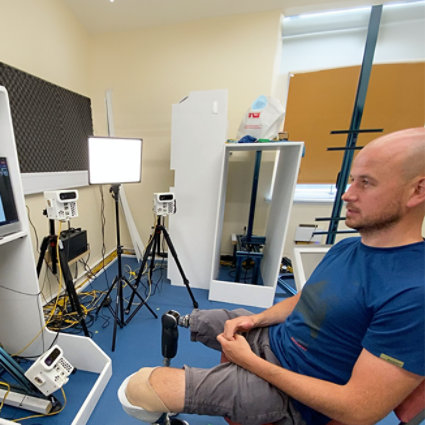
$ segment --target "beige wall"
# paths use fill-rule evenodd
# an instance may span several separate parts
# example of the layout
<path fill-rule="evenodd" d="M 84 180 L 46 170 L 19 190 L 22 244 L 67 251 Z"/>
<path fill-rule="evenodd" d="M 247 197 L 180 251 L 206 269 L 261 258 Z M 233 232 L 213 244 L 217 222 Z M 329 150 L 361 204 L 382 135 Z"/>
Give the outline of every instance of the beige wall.
<path fill-rule="evenodd" d="M 105 89 L 111 89 L 113 102 L 115 129 L 117 135 L 140 137 L 144 138 L 142 183 L 138 185 L 126 185 L 126 190 L 138 228 L 143 240 L 147 240 L 152 225 L 152 193 L 160 191 L 168 191 L 173 184 L 173 176 L 169 169 L 171 116 L 171 104 L 176 103 L 191 91 L 228 88 L 229 124 L 228 137 L 235 137 L 242 116 L 246 109 L 259 94 L 270 95 L 272 88 L 273 75 L 280 50 L 280 14 L 276 12 L 237 16 L 229 18 L 215 18 L 189 23 L 122 33 L 97 36 L 92 41 L 91 73 L 96 76 L 92 82 L 95 129 L 98 134 L 106 133 L 104 102 Z"/>
<path fill-rule="evenodd" d="M 58 85 L 86 96 L 90 96 L 89 59 L 90 55 L 88 34 L 61 2 L 54 0 L 0 0 L 2 23 L 0 27 L 0 61 Z M 79 189 L 79 217 L 72 221 L 72 226 L 87 229 L 91 252 L 91 264 L 101 258 L 102 245 L 98 188 L 87 187 Z M 47 218 L 41 213 L 46 206 L 42 195 L 32 195 L 25 198 L 33 227 L 31 229 L 35 258 L 39 257 L 37 250 L 42 239 L 49 231 Z M 41 284 L 43 291 L 47 298 L 57 290 L 56 278 L 43 269 Z M 112 202 L 106 202 L 106 213 L 108 226 L 107 237 L 107 248 L 112 250 L 113 234 L 113 225 Z"/>
<path fill-rule="evenodd" d="M 171 107 L 191 91 L 226 88 L 229 92 L 229 126 L 228 137 L 235 137 L 240 120 L 248 105 L 260 94 L 271 95 L 276 65 L 279 61 L 280 43 L 280 13 L 274 12 L 200 20 L 196 22 L 118 33 L 93 36 L 86 32 L 60 2 L 53 0 L 40 0 L 36 2 L 25 0 L 0 0 L 3 22 L 0 28 L 0 38 L 7 41 L 0 44 L 0 61 L 51 82 L 90 97 L 92 102 L 95 135 L 107 135 L 105 91 L 111 89 L 115 131 L 118 136 L 139 137 L 144 138 L 142 184 L 126 185 L 125 190 L 142 240 L 147 241 L 153 221 L 152 211 L 152 196 L 155 191 L 168 191 L 173 182 L 173 175 L 169 167 L 171 115 Z M 90 264 L 100 261 L 102 251 L 100 187 L 79 188 L 79 217 L 72 221 L 72 226 L 86 228 L 91 249 Z M 33 241 L 35 248 L 48 232 L 48 221 L 42 214 L 45 204 L 42 194 L 25 197 L 31 218 L 38 235 L 38 244 L 33 230 Z M 103 189 L 106 208 L 106 253 L 115 248 L 115 225 L 112 199 L 106 185 Z M 50 288 L 55 291 L 55 279 L 48 275 L 42 277 L 43 291 L 49 298 Z M 122 245 L 132 248 L 126 225 L 122 225 Z"/>
<path fill-rule="evenodd" d="M 28 0 L 0 0 L 0 6 L 2 22 L 0 29 L 1 40 L 0 47 L 0 61 L 71 90 L 84 94 L 88 94 L 88 62 L 89 52 L 87 48 L 87 33 L 73 17 L 65 6 L 60 1 L 50 0 L 37 0 L 36 2 Z"/>

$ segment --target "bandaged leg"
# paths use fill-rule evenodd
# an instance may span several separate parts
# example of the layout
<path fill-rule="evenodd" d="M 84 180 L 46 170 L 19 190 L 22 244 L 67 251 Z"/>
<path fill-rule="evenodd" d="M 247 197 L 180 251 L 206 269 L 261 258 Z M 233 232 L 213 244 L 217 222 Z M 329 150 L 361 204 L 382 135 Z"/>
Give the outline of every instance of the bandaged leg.
<path fill-rule="evenodd" d="M 121 385 L 118 391 L 118 397 L 124 410 L 127 414 L 145 422 L 152 423 L 156 423 L 164 413 L 168 413 L 169 411 L 149 382 L 149 378 L 154 368 L 143 368 L 137 372 L 138 377 L 137 382 L 137 397 L 129 397 L 133 402 L 132 404 L 127 395 L 127 387 L 130 380 L 135 374 L 132 375 L 126 378 Z M 134 404 L 136 399 L 138 404 Z"/>

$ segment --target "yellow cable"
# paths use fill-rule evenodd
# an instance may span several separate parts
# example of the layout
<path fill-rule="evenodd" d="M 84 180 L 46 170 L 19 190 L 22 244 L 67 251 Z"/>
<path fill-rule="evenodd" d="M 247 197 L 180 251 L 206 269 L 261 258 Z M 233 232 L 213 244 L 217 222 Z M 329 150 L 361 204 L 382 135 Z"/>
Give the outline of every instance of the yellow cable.
<path fill-rule="evenodd" d="M 7 388 L 7 390 L 5 394 L 1 403 L 0 404 L 0 413 L 4 405 L 5 401 L 11 390 L 11 389 L 10 385 L 6 382 L 0 381 L 0 384 L 6 386 Z"/>
<path fill-rule="evenodd" d="M 50 324 L 49 329 L 57 331 L 68 329 L 75 325 L 79 324 L 79 320 L 73 319 L 77 314 L 76 312 L 72 312 L 59 311 L 53 318 L 55 322 L 61 321 L 63 325 L 59 324 Z M 87 316 L 90 312 L 94 311 L 98 307 L 94 304 L 98 298 L 97 293 L 102 291 L 93 290 L 88 292 L 82 292 L 79 294 L 86 297 L 90 297 L 93 299 L 88 301 L 87 305 L 81 304 L 82 312 Z M 61 300 L 64 310 L 65 310 L 68 297 L 63 297 Z"/>

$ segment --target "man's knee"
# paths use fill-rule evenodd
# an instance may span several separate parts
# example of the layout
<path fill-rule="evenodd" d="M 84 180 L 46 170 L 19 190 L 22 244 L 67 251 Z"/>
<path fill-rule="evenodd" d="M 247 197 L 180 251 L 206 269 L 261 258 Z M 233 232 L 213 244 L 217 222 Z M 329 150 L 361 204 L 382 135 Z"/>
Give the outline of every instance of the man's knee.
<path fill-rule="evenodd" d="M 150 384 L 149 379 L 151 373 L 154 368 L 143 368 L 134 374 L 126 378 L 118 390 L 118 397 L 126 413 L 143 421 L 152 423 L 157 421 L 163 413 L 170 412 L 166 406 Z"/>

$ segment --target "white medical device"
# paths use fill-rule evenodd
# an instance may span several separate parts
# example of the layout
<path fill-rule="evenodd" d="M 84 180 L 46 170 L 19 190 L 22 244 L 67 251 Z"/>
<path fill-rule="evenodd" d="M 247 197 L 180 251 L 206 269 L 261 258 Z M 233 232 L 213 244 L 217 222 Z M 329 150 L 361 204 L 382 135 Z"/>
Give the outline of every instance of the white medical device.
<path fill-rule="evenodd" d="M 25 372 L 25 376 L 45 395 L 49 395 L 59 389 L 68 382 L 69 378 L 68 378 L 74 369 L 72 365 L 64 358 L 62 349 L 58 345 L 54 345 L 53 347 L 37 359 L 29 369 Z"/>
<path fill-rule="evenodd" d="M 44 196 L 47 202 L 47 215 L 49 219 L 56 220 L 61 220 L 65 221 L 78 216 L 77 202 L 78 196 L 78 191 L 74 190 L 58 190 L 56 191 L 48 191 L 44 192 Z"/>
<path fill-rule="evenodd" d="M 156 215 L 164 216 L 168 215 L 175 214 L 176 210 L 176 202 L 174 194 L 175 193 L 168 192 L 164 193 L 154 193 L 154 203 L 153 210 Z"/>

